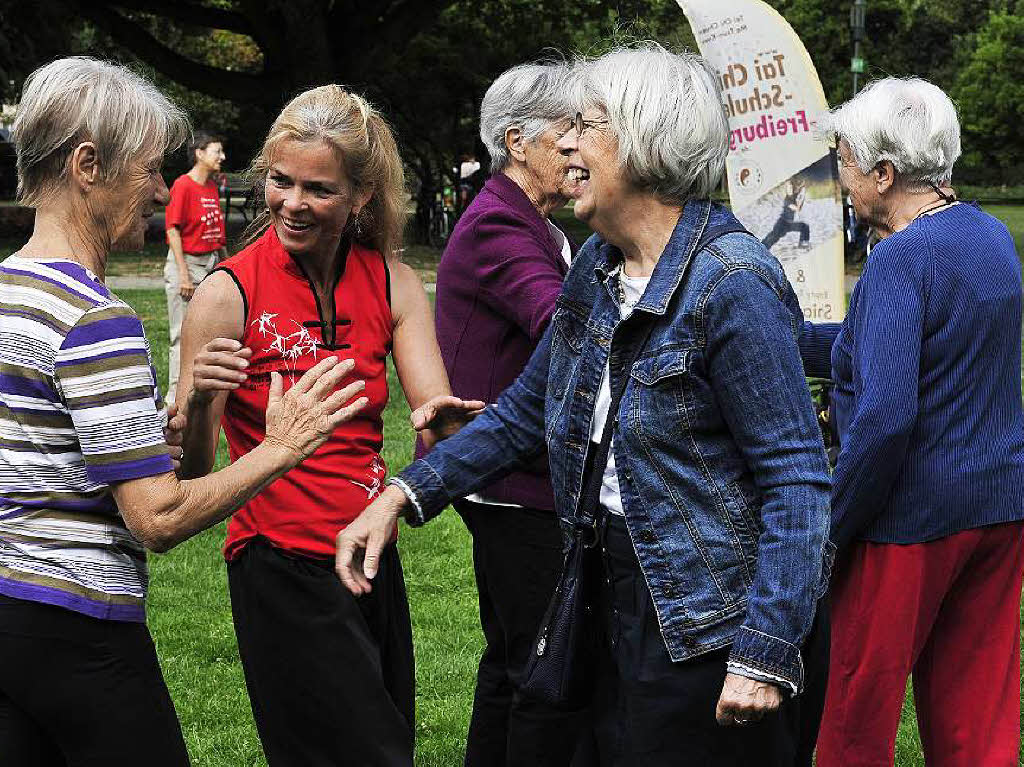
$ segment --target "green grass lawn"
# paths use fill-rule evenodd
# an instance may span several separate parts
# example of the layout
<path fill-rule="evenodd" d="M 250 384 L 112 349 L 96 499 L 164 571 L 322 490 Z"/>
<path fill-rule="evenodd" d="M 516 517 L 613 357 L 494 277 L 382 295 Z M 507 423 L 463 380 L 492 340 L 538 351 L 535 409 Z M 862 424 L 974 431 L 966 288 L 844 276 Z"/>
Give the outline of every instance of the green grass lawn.
<path fill-rule="evenodd" d="M 149 621 L 194 764 L 230 767 L 265 764 L 249 708 L 231 622 L 224 566 L 219 550 L 225 533 L 222 524 L 194 538 L 166 555 L 151 557 L 152 576 Z M 421 531 L 402 530 L 400 543 L 412 612 L 417 664 L 417 764 L 426 767 L 452 767 L 461 763 L 463 742 L 471 705 L 476 661 L 484 644 L 477 620 L 469 537 L 458 517 L 449 511 Z M 166 382 L 167 321 L 163 292 L 158 290 L 128 291 L 119 292 L 137 311 L 145 324 L 161 382 Z M 408 425 L 408 410 L 392 368 L 389 379 L 392 397 L 385 415 L 385 459 L 392 470 L 402 468 L 412 457 L 412 432 Z M 899 730 L 896 763 L 899 767 L 924 764 L 911 702 L 907 703 Z M 1018 253 L 1024 249 L 1024 206 L 992 206 L 987 209 L 1007 222 L 1017 239 Z M 582 242 L 587 231 L 569 219 L 573 236 Z M 219 462 L 227 460 L 222 450 Z"/>

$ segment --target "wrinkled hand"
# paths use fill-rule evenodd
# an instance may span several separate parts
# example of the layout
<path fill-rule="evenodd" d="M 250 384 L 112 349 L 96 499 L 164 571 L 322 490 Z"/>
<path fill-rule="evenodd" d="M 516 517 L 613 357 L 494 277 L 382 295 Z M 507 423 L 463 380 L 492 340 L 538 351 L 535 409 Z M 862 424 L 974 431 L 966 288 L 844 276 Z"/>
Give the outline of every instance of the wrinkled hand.
<path fill-rule="evenodd" d="M 167 408 L 167 422 L 163 431 L 165 441 L 169 448 L 168 452 L 172 460 L 173 468 L 176 472 L 180 469 L 183 452 L 182 446 L 186 420 L 185 414 L 179 412 L 176 403 L 172 403 Z"/>
<path fill-rule="evenodd" d="M 368 399 L 363 397 L 343 406 L 365 388 L 365 381 L 356 381 L 335 392 L 335 388 L 354 367 L 354 361 L 350 359 L 340 362 L 334 357 L 327 357 L 305 373 L 287 392 L 283 392 L 283 377 L 278 373 L 272 372 L 266 416 L 266 441 L 284 447 L 292 454 L 296 464 L 305 459 L 326 441 L 335 428 L 349 420 L 367 405 Z"/>
<path fill-rule="evenodd" d="M 336 557 L 335 570 L 342 583 L 354 595 L 358 596 L 371 592 L 371 582 L 377 573 L 381 552 L 393 536 L 397 520 L 408 501 L 402 490 L 394 486 L 388 486 L 351 524 L 337 534 L 336 541 Z"/>
<path fill-rule="evenodd" d="M 195 291 L 195 287 L 190 278 L 185 278 L 180 281 L 179 286 L 179 294 L 183 300 L 188 301 L 191 299 Z"/>
<path fill-rule="evenodd" d="M 414 429 L 419 433 L 424 444 L 428 449 L 438 442 L 456 433 L 486 408 L 486 403 L 478 400 L 466 400 L 450 395 L 442 395 L 433 398 L 415 410 L 410 417 Z"/>
<path fill-rule="evenodd" d="M 192 396 L 200 400 L 207 400 L 219 391 L 230 391 L 238 388 L 247 378 L 246 372 L 252 353 L 251 348 L 245 347 L 237 340 L 225 338 L 214 338 L 206 344 L 195 357 L 193 368 L 193 391 Z"/>
<path fill-rule="evenodd" d="M 719 725 L 727 726 L 751 724 L 759 721 L 766 715 L 778 709 L 782 701 L 782 690 L 776 685 L 755 680 L 736 674 L 728 673 L 723 684 L 723 689 L 716 708 L 716 718 Z"/>

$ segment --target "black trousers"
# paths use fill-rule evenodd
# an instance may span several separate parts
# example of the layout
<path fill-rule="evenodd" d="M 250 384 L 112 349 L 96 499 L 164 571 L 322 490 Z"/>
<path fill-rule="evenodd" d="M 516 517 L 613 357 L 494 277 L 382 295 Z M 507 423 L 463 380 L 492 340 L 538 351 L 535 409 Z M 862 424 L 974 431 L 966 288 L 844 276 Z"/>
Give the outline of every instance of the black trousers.
<path fill-rule="evenodd" d="M 803 244 L 809 241 L 810 233 L 810 228 L 808 224 L 803 222 L 797 222 L 792 218 L 788 218 L 784 216 L 780 216 L 770 233 L 761 241 L 766 247 L 770 248 L 780 239 L 786 234 L 793 231 L 799 232 L 799 243 Z"/>
<path fill-rule="evenodd" d="M 414 732 L 414 666 L 410 620 L 401 565 L 395 545 L 385 548 L 371 594 L 354 598 L 335 575 L 332 562 L 291 555 L 271 546 L 265 539 L 256 538 L 227 566 L 234 624 L 254 718 L 269 766 L 322 767 L 408 767 L 412 765 Z"/>
<path fill-rule="evenodd" d="M 521 675 L 559 576 L 563 561 L 561 532 L 557 518 L 552 511 L 484 505 L 464 500 L 453 502 L 473 536 L 474 567 L 478 590 L 481 626 L 487 643 L 479 665 L 471 722 L 467 740 L 465 763 L 466 767 L 565 767 L 573 758 L 582 729 L 585 712 L 560 710 L 518 695 Z M 580 755 L 573 764 L 580 765 L 587 760 Z"/>
<path fill-rule="evenodd" d="M 595 699 L 595 727 L 601 764 L 617 767 L 675 767 L 682 765 L 717 767 L 810 767 L 822 711 L 827 680 L 829 631 L 827 604 L 819 603 L 819 613 L 802 650 L 805 673 L 805 689 L 799 696 L 786 697 L 780 709 L 757 723 L 727 728 L 716 723 L 715 711 L 725 678 L 729 647 L 680 663 L 672 662 L 665 648 L 650 593 L 638 562 L 623 518 L 609 514 L 599 551 L 594 555 L 603 558 L 603 573 L 598 608 L 601 638 Z"/>
<path fill-rule="evenodd" d="M 0 596 L 0 764 L 7 767 L 183 767 L 190 762 L 170 695 L 162 676 L 152 640 L 145 624 L 100 620 L 56 606 Z"/>

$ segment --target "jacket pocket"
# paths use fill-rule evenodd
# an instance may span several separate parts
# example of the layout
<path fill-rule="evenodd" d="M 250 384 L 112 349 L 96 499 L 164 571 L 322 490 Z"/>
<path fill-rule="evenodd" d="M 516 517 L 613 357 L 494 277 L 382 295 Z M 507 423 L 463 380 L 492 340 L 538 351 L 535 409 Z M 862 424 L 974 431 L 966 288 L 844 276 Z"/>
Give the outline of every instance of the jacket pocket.
<path fill-rule="evenodd" d="M 693 351 L 692 349 L 674 348 L 660 351 L 652 355 L 636 360 L 631 370 L 631 375 L 636 381 L 649 387 L 654 386 L 667 379 L 684 374 L 688 372 Z"/>

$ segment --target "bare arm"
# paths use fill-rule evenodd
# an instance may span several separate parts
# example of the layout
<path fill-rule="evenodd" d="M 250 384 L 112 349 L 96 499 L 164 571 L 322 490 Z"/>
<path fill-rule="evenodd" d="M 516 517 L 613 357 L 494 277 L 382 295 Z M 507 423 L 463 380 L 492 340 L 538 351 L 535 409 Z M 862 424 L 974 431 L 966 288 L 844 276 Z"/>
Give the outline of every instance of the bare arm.
<path fill-rule="evenodd" d="M 166 229 L 168 242 L 176 262 L 179 278 L 179 292 L 183 299 L 187 301 L 191 299 L 195 290 L 184 256 L 180 232 L 177 227 L 171 227 Z"/>
<path fill-rule="evenodd" d="M 336 391 L 335 387 L 353 367 L 351 360 L 341 363 L 333 356 L 317 364 L 284 394 L 282 376 L 273 372 L 266 415 L 267 435 L 262 443 L 230 466 L 209 476 L 179 482 L 173 472 L 123 482 L 113 486 L 112 491 L 126 525 L 142 544 L 153 551 L 163 552 L 228 516 L 270 483 L 313 453 L 339 425 L 350 419 L 366 405 L 367 398 L 361 397 L 347 406 L 342 406 L 362 391 L 365 383 L 358 381 Z"/>
<path fill-rule="evenodd" d="M 451 395 L 451 389 L 435 334 L 433 311 L 419 278 L 411 268 L 400 262 L 394 261 L 389 263 L 392 279 L 393 348 L 392 353 L 395 367 L 407 401 L 413 411 L 412 422 L 428 447 L 456 431 L 487 404 L 479 401 L 465 401 Z"/>
<path fill-rule="evenodd" d="M 243 348 L 240 342 L 244 331 L 244 303 L 237 286 L 228 274 L 222 271 L 215 271 L 202 282 L 190 304 L 182 329 L 181 344 L 181 367 L 176 399 L 183 407 L 187 420 L 183 441 L 182 477 L 198 477 L 209 473 L 213 466 L 220 428 L 220 421 L 228 394 L 245 380 L 245 371 L 251 351 Z M 195 390 L 197 374 L 200 380 L 200 390 Z"/>

